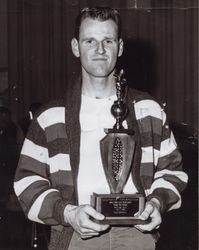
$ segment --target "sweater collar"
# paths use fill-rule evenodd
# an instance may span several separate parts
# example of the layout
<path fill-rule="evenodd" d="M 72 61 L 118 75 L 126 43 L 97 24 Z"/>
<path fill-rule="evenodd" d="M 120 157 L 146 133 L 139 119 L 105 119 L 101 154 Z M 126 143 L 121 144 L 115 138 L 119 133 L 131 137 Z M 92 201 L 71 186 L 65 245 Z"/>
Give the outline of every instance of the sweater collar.
<path fill-rule="evenodd" d="M 76 188 L 76 185 L 78 171 L 80 154 L 80 127 L 79 114 L 81 102 L 81 77 L 79 77 L 79 78 L 72 81 L 70 85 L 69 84 L 66 91 L 65 102 L 65 117 L 66 131 L 68 138 L 68 139 L 70 146 L 70 162 L 72 170 L 73 176 L 73 180 Z"/>

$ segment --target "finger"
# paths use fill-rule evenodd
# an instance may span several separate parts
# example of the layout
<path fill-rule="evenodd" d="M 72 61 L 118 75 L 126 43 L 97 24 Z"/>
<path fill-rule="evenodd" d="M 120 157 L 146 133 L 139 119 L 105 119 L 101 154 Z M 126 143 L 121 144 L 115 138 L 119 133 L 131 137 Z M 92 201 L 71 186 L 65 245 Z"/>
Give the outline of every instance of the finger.
<path fill-rule="evenodd" d="M 135 225 L 134 227 L 139 230 L 139 231 L 144 232 L 144 229 L 143 231 L 141 227 L 140 229 L 140 225 Z"/>
<path fill-rule="evenodd" d="M 99 232 L 92 231 L 94 232 L 90 232 L 80 233 L 81 238 L 82 237 L 91 237 L 99 235 Z"/>
<path fill-rule="evenodd" d="M 84 211 L 90 216 L 96 219 L 97 220 L 103 220 L 105 218 L 104 215 L 98 212 L 92 207 L 88 205 L 87 204 L 84 208 Z"/>
<path fill-rule="evenodd" d="M 148 232 L 154 229 L 154 226 L 149 225 L 145 226 L 147 225 L 136 225 L 136 227 L 139 231 L 144 232 Z"/>
<path fill-rule="evenodd" d="M 134 217 L 136 217 L 140 216 L 140 211 L 139 211 L 135 213 L 134 212 Z"/>
<path fill-rule="evenodd" d="M 158 229 L 160 225 L 160 221 L 158 220 L 157 222 L 155 219 L 155 222 L 152 218 L 152 221 L 150 223 L 146 224 L 140 224 L 135 226 L 137 229 L 143 232 L 144 231 L 151 231 L 155 229 Z"/>
<path fill-rule="evenodd" d="M 93 220 L 87 220 L 89 221 L 84 224 L 83 222 L 82 227 L 86 229 L 86 230 L 88 229 L 92 230 L 96 232 L 104 231 L 108 229 L 110 227 L 109 225 L 99 224 L 95 222 L 91 221 Z"/>
<path fill-rule="evenodd" d="M 87 229 L 91 229 L 97 232 L 103 231 L 107 230 L 110 226 L 105 224 L 100 224 L 95 222 L 88 218 L 87 219 L 87 220 L 82 221 L 82 226 Z M 84 207 L 84 211 L 87 215 L 92 217 L 93 218 L 97 220 L 103 220 L 105 218 L 104 215 L 103 215 L 95 210 L 95 209 L 88 205 Z"/>
<path fill-rule="evenodd" d="M 79 236 L 83 239 L 87 239 L 93 237 L 95 237 L 99 235 L 99 233 L 94 233 L 96 234 L 92 233 L 94 234 L 89 234 L 81 235 Z"/>
<path fill-rule="evenodd" d="M 154 211 L 154 207 L 150 204 L 146 204 L 146 206 L 144 210 L 140 216 L 140 218 L 144 220 L 148 219 L 153 212 Z"/>
<path fill-rule="evenodd" d="M 96 231 L 96 230 L 84 227 L 82 227 L 81 229 L 80 227 L 80 232 L 82 235 L 86 234 L 84 235 L 89 234 L 96 234 L 97 233 L 98 235 L 98 231 Z"/>

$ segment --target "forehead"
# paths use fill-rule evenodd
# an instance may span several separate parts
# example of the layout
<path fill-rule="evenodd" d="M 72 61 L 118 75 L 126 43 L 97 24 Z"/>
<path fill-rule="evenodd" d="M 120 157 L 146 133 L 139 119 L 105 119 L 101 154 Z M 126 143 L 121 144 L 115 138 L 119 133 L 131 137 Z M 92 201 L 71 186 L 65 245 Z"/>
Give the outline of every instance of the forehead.
<path fill-rule="evenodd" d="M 97 19 L 87 18 L 83 20 L 80 26 L 80 31 L 79 36 L 81 40 L 81 38 L 90 37 L 101 37 L 103 36 L 117 38 L 118 34 L 118 29 L 117 25 L 113 20 L 109 19 L 105 21 L 101 21 Z"/>

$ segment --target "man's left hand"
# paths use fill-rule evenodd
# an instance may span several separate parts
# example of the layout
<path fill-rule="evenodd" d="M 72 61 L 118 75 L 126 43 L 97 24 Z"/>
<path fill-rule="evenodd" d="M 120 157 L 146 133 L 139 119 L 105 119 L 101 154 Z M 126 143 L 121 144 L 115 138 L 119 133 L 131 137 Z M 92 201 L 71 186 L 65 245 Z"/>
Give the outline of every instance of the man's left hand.
<path fill-rule="evenodd" d="M 135 225 L 135 227 L 139 230 L 143 232 L 146 231 L 151 231 L 155 229 L 158 229 L 162 221 L 161 215 L 160 212 L 160 205 L 159 201 L 155 198 L 152 198 L 150 201 L 146 202 L 145 208 L 144 210 L 139 217 L 141 219 L 146 220 L 149 218 L 151 218 L 151 221 L 147 224 L 139 225 Z"/>

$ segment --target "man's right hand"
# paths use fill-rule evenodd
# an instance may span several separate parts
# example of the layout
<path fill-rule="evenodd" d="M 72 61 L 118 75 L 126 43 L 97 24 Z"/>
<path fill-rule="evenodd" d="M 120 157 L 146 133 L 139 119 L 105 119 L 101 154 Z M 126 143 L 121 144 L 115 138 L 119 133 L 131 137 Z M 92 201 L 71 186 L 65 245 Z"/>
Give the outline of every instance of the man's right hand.
<path fill-rule="evenodd" d="M 65 220 L 69 223 L 80 237 L 84 239 L 99 235 L 99 233 L 108 229 L 110 225 L 104 225 L 98 224 L 92 221 L 92 217 L 93 218 L 97 220 L 103 220 L 105 216 L 95 210 L 94 208 L 89 205 L 73 206 L 75 205 L 67 205 L 64 211 Z"/>

